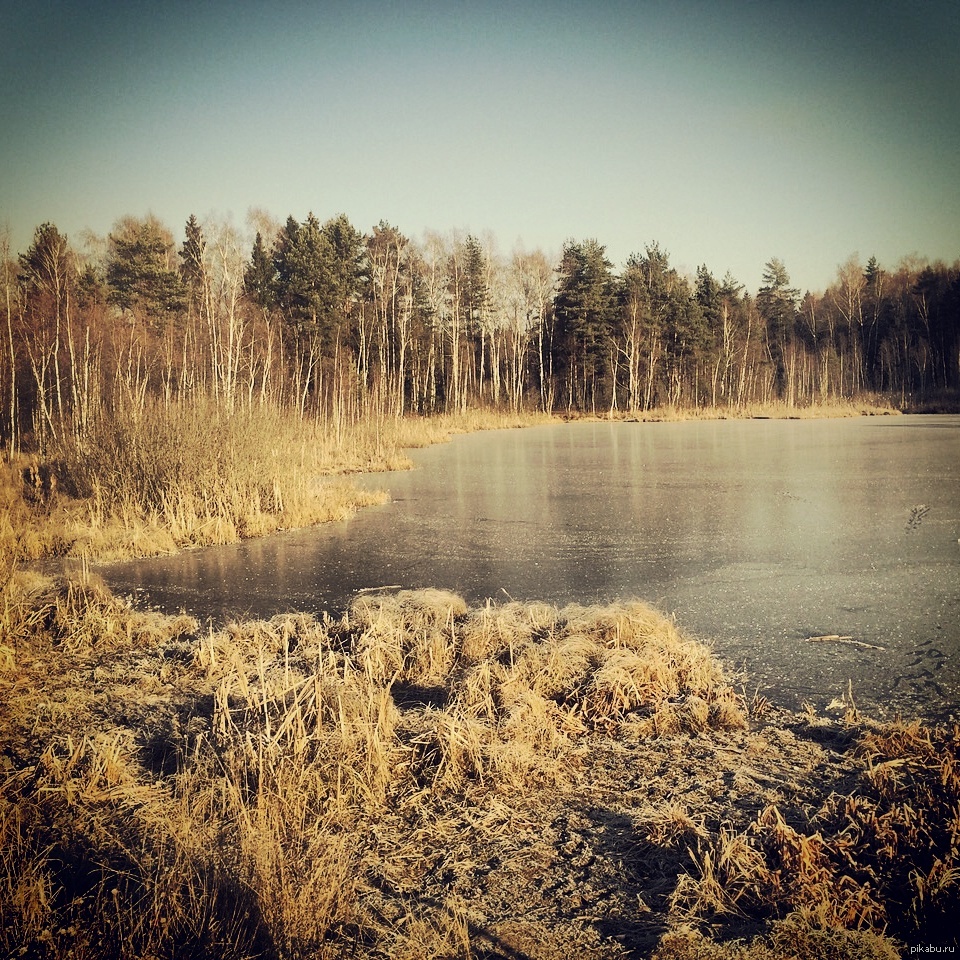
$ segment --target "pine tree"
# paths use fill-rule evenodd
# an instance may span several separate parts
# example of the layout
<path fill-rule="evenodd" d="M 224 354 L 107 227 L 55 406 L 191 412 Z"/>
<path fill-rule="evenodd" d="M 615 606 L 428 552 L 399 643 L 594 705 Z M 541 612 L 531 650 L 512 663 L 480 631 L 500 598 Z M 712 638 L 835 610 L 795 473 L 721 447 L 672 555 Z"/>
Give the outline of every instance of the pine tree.
<path fill-rule="evenodd" d="M 464 241 L 462 278 L 460 288 L 462 308 L 466 320 L 468 333 L 474 335 L 479 331 L 488 305 L 489 294 L 486 277 L 486 258 L 478 240 L 469 234 Z"/>
<path fill-rule="evenodd" d="M 604 247 L 593 238 L 579 243 L 571 241 L 566 244 L 558 270 L 559 276 L 558 288 L 554 300 L 556 327 L 557 370 L 564 376 L 569 404 L 594 409 L 603 398 L 597 394 L 602 389 L 608 366 L 608 342 L 615 308 L 614 285 L 611 263 L 607 260 Z"/>
<path fill-rule="evenodd" d="M 194 284 L 201 283 L 204 276 L 204 260 L 205 242 L 201 228 L 195 216 L 191 214 L 186 224 L 184 242 L 178 254 L 181 260 L 180 273 L 181 278 L 188 287 Z"/>
<path fill-rule="evenodd" d="M 203 303 L 206 280 L 206 270 L 204 259 L 206 245 L 201 228 L 195 216 L 191 214 L 186 224 L 184 242 L 178 254 L 180 261 L 179 275 L 190 303 L 197 306 Z"/>
<path fill-rule="evenodd" d="M 331 331 L 336 304 L 336 287 L 332 269 L 333 258 L 331 248 L 316 217 L 311 213 L 301 225 L 290 215 L 274 246 L 273 262 L 276 274 L 277 302 L 292 328 L 298 335 L 313 339 L 327 340 Z"/>
<path fill-rule="evenodd" d="M 789 286 L 790 280 L 788 273 L 781 259 L 773 258 L 765 266 L 763 276 L 764 286 L 758 290 L 757 305 L 766 326 L 768 351 L 775 368 L 775 381 L 777 389 L 781 396 L 787 391 L 786 351 L 787 345 L 793 338 L 798 303 L 800 294 L 798 290 Z"/>
<path fill-rule="evenodd" d="M 344 213 L 324 223 L 321 233 L 326 245 L 327 269 L 331 285 L 331 297 L 338 321 L 342 322 L 352 313 L 369 281 L 369 267 L 363 235 L 354 228 Z"/>
<path fill-rule="evenodd" d="M 264 311 L 270 310 L 276 303 L 277 272 L 274 262 L 264 244 L 262 235 L 258 230 L 256 234 L 250 261 L 244 273 L 244 290 L 251 301 Z"/>
<path fill-rule="evenodd" d="M 172 315 L 183 309 L 186 303 L 186 290 L 178 272 L 171 263 L 173 242 L 168 233 L 156 219 L 149 217 L 141 221 L 131 219 L 123 222 L 115 232 L 110 234 L 106 276 L 109 289 L 107 300 L 124 310 L 139 311 L 156 325 L 163 326 Z"/>
<path fill-rule="evenodd" d="M 19 280 L 25 287 L 29 296 L 51 298 L 53 311 L 58 320 L 63 316 L 69 284 L 74 277 L 75 272 L 67 237 L 59 232 L 55 225 L 49 222 L 41 225 L 35 230 L 33 242 L 27 252 L 19 256 L 20 271 Z"/>

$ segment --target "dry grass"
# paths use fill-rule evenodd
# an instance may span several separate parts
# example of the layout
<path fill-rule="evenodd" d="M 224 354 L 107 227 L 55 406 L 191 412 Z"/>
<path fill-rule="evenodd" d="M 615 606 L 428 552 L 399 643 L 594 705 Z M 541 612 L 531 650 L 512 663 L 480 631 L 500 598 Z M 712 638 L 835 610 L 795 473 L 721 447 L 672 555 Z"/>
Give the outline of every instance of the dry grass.
<path fill-rule="evenodd" d="M 794 818 L 791 824 L 777 806 L 768 806 L 744 832 L 721 830 L 718 835 L 698 840 L 691 873 L 682 876 L 671 900 L 675 918 L 690 922 L 722 918 L 771 915 L 790 918 L 812 930 L 892 931 L 905 939 L 921 935 L 935 944 L 955 941 L 954 915 L 960 903 L 960 728 L 945 729 L 898 721 L 881 725 L 864 722 L 854 750 L 865 762 L 857 782 L 847 796 L 831 796 L 813 818 Z"/>
<path fill-rule="evenodd" d="M 512 415 L 482 410 L 436 418 L 374 419 L 345 425 L 305 420 L 268 404 L 228 412 L 212 401 L 200 399 L 172 403 L 150 402 L 141 409 L 99 419 L 81 448 L 68 438 L 43 462 L 33 455 L 0 460 L 0 566 L 65 555 L 110 560 L 170 553 L 185 547 L 230 542 L 275 531 L 346 518 L 363 506 L 384 501 L 386 494 L 361 489 L 348 480 L 351 473 L 409 468 L 410 462 L 402 449 L 447 441 L 454 433 L 545 423 L 543 415 Z"/>
<path fill-rule="evenodd" d="M 348 622 L 357 635 L 354 650 L 356 657 L 370 681 L 377 684 L 399 682 L 430 686 L 444 684 L 458 655 L 459 640 L 455 623 L 468 611 L 465 602 L 455 595 L 439 590 L 414 591 L 401 591 L 395 595 L 386 594 L 360 597 L 355 600 L 348 615 Z"/>
<path fill-rule="evenodd" d="M 558 418 L 536 411 L 525 411 L 513 412 L 491 408 L 474 408 L 460 413 L 426 416 L 409 416 L 399 420 L 389 420 L 383 426 L 383 434 L 389 443 L 397 448 L 418 448 L 448 441 L 453 435 L 495 429 L 510 429 L 562 422 Z"/>
<path fill-rule="evenodd" d="M 879 395 L 865 394 L 857 398 L 792 405 L 782 401 L 748 403 L 741 405 L 728 405 L 689 407 L 662 406 L 643 411 L 614 411 L 612 419 L 626 419 L 650 422 L 670 422 L 692 420 L 737 419 L 819 419 L 898 415 L 904 411 L 890 404 L 887 397 Z M 589 416 L 573 414 L 572 419 L 595 419 Z"/>
<path fill-rule="evenodd" d="M 436 590 L 360 596 L 342 619 L 296 614 L 202 630 L 190 617 L 164 618 L 117 600 L 92 576 L 70 582 L 13 572 L 3 586 L 3 641 L 13 659 L 0 674 L 0 955 L 46 958 L 241 957 L 283 958 L 496 956 L 622 958 L 631 934 L 603 938 L 604 903 L 659 903 L 650 952 L 661 960 L 795 957 L 890 958 L 893 944 L 883 934 L 949 940 L 960 899 L 960 733 L 912 723 L 849 725 L 843 789 L 794 782 L 790 766 L 762 772 L 792 740 L 780 727 L 748 732 L 747 706 L 707 647 L 679 634 L 674 623 L 639 602 L 587 608 L 511 603 L 470 608 L 456 595 Z M 753 777 L 779 785 L 740 820 L 721 804 L 724 793 Z"/>
<path fill-rule="evenodd" d="M 859 398 L 792 406 L 782 402 L 766 404 L 750 404 L 745 406 L 739 415 L 747 417 L 765 417 L 781 419 L 842 418 L 862 416 L 880 416 L 899 415 L 902 411 L 888 403 L 887 398 L 877 395 L 864 395 Z"/>
<path fill-rule="evenodd" d="M 341 481 L 321 480 L 355 467 L 364 437 L 351 444 L 347 439 L 269 407 L 227 413 L 213 403 L 198 401 L 170 407 L 149 405 L 136 417 L 102 420 L 86 450 L 65 446 L 58 464 L 64 478 L 62 485 L 82 502 L 90 518 L 88 537 L 77 535 L 71 551 L 100 556 L 111 539 L 121 551 L 141 554 L 210 543 L 219 543 L 348 516 L 356 507 L 382 500 L 382 495 L 364 493 Z"/>
<path fill-rule="evenodd" d="M 0 787 L 0 945 L 9 954 L 22 945 L 35 957 L 269 956 L 273 957 L 468 956 L 476 931 L 458 897 L 428 903 L 409 900 L 445 845 L 458 844 L 460 810 L 489 795 L 525 798 L 540 785 L 567 783 L 581 743 L 633 715 L 654 716 L 667 704 L 726 697 L 724 677 L 705 648 L 678 635 L 673 624 L 641 605 L 557 610 L 542 605 L 468 608 L 460 597 L 439 591 L 359 597 L 343 619 L 290 615 L 201 631 L 193 620 L 144 614 L 111 596 L 95 579 L 29 581 L 18 575 L 9 581 L 5 630 L 21 654 L 6 685 L 5 729 L 20 740 L 14 764 Z M 60 660 L 61 681 L 69 685 L 92 670 L 93 690 L 72 693 L 41 721 L 34 716 L 38 700 L 49 697 L 42 666 Z M 132 725 L 105 716 L 134 709 L 118 692 L 154 702 Z M 629 691 L 606 675 L 628 653 Z"/>
<path fill-rule="evenodd" d="M 346 518 L 363 506 L 384 501 L 386 494 L 361 490 L 342 477 L 330 474 L 334 464 L 321 459 L 322 445 L 313 445 L 309 429 L 296 432 L 296 424 L 206 416 L 199 409 L 174 421 L 158 411 L 136 423 L 104 425 L 91 451 L 63 450 L 55 466 L 62 480 L 50 493 L 38 495 L 22 478 L 29 469 L 27 457 L 0 465 L 0 560 L 19 563 L 65 555 L 105 560 L 170 553 L 185 547 L 229 542 L 282 529 Z"/>
<path fill-rule="evenodd" d="M 663 937 L 651 960 L 900 960 L 902 954 L 889 940 L 870 931 L 814 928 L 799 920 L 790 919 L 773 923 L 770 934 L 745 942 L 718 943 L 698 931 L 688 927 L 669 932 Z"/>

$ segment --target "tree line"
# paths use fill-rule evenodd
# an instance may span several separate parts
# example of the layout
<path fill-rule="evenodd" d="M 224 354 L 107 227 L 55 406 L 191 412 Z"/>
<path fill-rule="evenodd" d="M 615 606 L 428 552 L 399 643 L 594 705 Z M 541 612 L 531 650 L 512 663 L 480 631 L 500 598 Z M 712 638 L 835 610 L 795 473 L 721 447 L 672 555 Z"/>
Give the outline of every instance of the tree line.
<path fill-rule="evenodd" d="M 79 251 L 51 222 L 38 226 L 28 250 L 15 256 L 1 237 L 6 337 L 0 361 L 0 438 L 8 451 L 88 443 L 92 425 L 102 416 L 136 416 L 146 405 L 208 396 L 230 410 L 241 404 L 276 404 L 303 417 L 326 418 L 336 426 L 365 417 L 458 411 L 477 404 L 556 411 L 640 413 L 656 407 L 742 406 L 775 402 L 799 405 L 843 400 L 871 391 L 905 403 L 960 387 L 960 265 L 906 258 L 891 269 L 850 257 L 825 292 L 800 294 L 779 258 L 765 264 L 762 287 L 753 294 L 729 274 L 719 279 L 704 265 L 688 277 L 671 265 L 668 252 L 651 242 L 616 271 L 597 239 L 568 240 L 557 263 L 538 250 L 503 254 L 471 234 L 429 232 L 416 241 L 383 220 L 364 235 L 343 214 L 322 223 L 311 214 L 279 224 L 263 221 L 252 242 L 230 222 L 187 220 L 181 242 L 155 217 L 122 219 L 98 249 Z"/>

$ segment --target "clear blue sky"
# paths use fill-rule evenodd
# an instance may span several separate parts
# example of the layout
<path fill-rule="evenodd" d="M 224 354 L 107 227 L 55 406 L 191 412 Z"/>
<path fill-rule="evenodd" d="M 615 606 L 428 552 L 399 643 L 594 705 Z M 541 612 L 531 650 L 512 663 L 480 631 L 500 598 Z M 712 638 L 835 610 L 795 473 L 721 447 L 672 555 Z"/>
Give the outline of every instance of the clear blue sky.
<path fill-rule="evenodd" d="M 77 241 L 85 228 L 105 235 L 120 216 L 156 213 L 181 240 L 187 216 L 231 215 L 243 227 L 250 207 L 261 207 L 281 219 L 313 212 L 322 220 L 343 211 L 364 232 L 384 218 L 415 238 L 425 229 L 491 232 L 505 253 L 518 243 L 558 255 L 566 238 L 598 238 L 616 266 L 655 239 L 685 272 L 705 263 L 720 278 L 727 270 L 755 291 L 766 261 L 779 256 L 800 289 L 823 290 L 850 254 L 873 255 L 890 268 L 906 253 L 955 261 L 960 255 L 960 7 L 956 0 L 902 2 L 571 2 L 548 0 L 530 3 L 348 2 L 105 2 L 0 0 L 0 223 L 9 227 L 14 250 L 26 249 L 36 225 L 49 220 Z"/>

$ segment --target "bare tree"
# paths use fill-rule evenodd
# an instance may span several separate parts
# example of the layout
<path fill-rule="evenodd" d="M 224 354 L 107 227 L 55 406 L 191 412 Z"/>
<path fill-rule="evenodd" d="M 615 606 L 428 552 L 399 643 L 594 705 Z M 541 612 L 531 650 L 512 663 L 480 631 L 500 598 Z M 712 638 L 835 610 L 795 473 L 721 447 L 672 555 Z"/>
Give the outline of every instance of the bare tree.
<path fill-rule="evenodd" d="M 838 267 L 837 282 L 831 291 L 832 300 L 845 322 L 849 333 L 850 360 L 849 365 L 851 379 L 850 394 L 855 396 L 863 387 L 863 295 L 866 285 L 866 278 L 858 255 L 854 254 Z M 841 381 L 841 395 L 843 390 Z"/>

